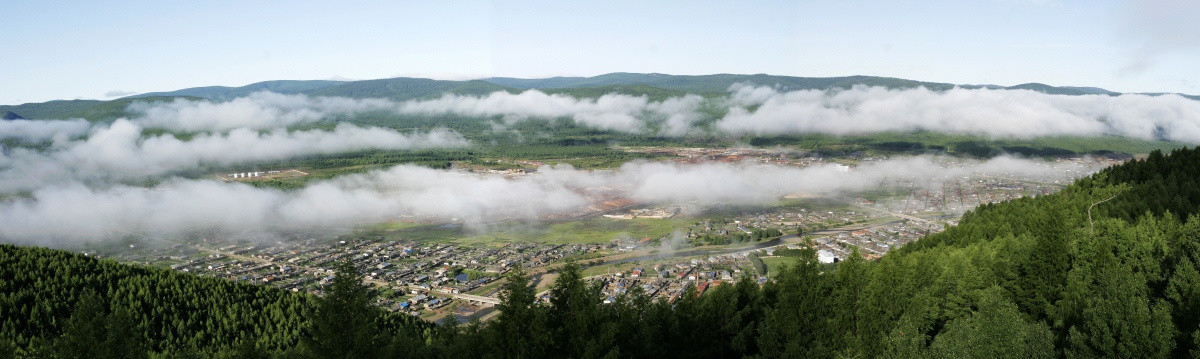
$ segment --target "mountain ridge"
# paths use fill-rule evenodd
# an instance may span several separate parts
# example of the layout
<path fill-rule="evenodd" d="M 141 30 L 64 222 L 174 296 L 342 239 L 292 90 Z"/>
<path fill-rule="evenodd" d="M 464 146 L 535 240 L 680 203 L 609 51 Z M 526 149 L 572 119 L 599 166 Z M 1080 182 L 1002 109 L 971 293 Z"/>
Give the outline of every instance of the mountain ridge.
<path fill-rule="evenodd" d="M 1024 89 L 1052 94 L 1073 95 L 1091 95 L 1095 94 L 1114 95 L 1127 94 L 1098 87 L 1080 86 L 1057 86 L 1036 82 L 1023 83 L 1011 86 L 960 84 L 924 81 L 890 77 L 860 75 L 825 77 L 804 77 L 764 74 L 736 74 L 724 73 L 704 75 L 679 75 L 652 73 L 613 72 L 589 77 L 573 76 L 560 76 L 540 78 L 492 77 L 468 80 L 440 80 L 424 78 L 402 77 L 348 81 L 326 80 L 280 80 L 264 81 L 238 87 L 218 86 L 206 86 L 128 96 L 123 98 L 139 98 L 155 96 L 191 96 L 216 100 L 226 100 L 263 90 L 286 94 L 301 94 L 350 97 L 415 98 L 441 94 L 431 89 L 458 94 L 479 94 L 483 91 L 515 91 L 533 89 L 572 89 L 614 86 L 631 86 L 642 85 L 667 90 L 704 93 L 725 93 L 733 84 L 750 84 L 776 87 L 783 91 L 798 90 L 824 90 L 849 88 L 858 85 L 903 88 L 925 87 L 937 91 L 947 90 L 951 88 Z M 1131 94 L 1162 95 L 1175 94 L 1197 100 L 1200 96 L 1179 93 L 1148 92 Z"/>
<path fill-rule="evenodd" d="M 2 120 L 18 120 L 25 119 L 24 117 L 14 112 L 10 111 L 6 111 L 6 112 L 3 116 Z"/>
<path fill-rule="evenodd" d="M 163 92 L 152 92 L 122 97 L 122 99 L 153 97 L 171 97 L 188 96 L 204 98 L 212 100 L 228 100 L 261 91 L 269 91 L 284 94 L 290 94 L 316 90 L 345 83 L 346 81 L 324 80 L 274 80 L 253 83 L 248 85 L 238 87 L 218 86 L 209 86 L 195 87 Z"/>
<path fill-rule="evenodd" d="M 181 98 L 226 101 L 261 91 L 269 91 L 282 94 L 300 94 L 314 96 L 334 96 L 354 98 L 384 98 L 394 100 L 426 99 L 448 94 L 480 96 L 499 91 L 515 93 L 532 89 L 581 97 L 594 97 L 607 91 L 659 97 L 688 93 L 717 96 L 727 93 L 734 85 L 743 84 L 773 87 L 781 91 L 846 89 L 856 86 L 877 86 L 893 89 L 924 87 L 936 91 L 944 91 L 952 88 L 1026 90 L 1062 95 L 1105 95 L 1114 96 L 1124 94 L 1097 87 L 1069 86 L 1056 86 L 1033 82 L 1010 86 L 958 84 L 912 80 L 899 78 L 859 75 L 835 77 L 804 77 L 758 74 L 669 75 L 671 74 L 614 72 L 590 77 L 560 77 L 534 78 L 494 77 L 470 80 L 441 80 L 405 77 L 349 81 L 325 80 L 275 80 L 258 82 L 238 87 L 220 86 L 206 86 L 139 94 L 108 101 L 98 100 L 61 100 L 13 105 L 0 105 L 0 112 L 20 113 L 23 117 L 37 119 L 57 119 L 97 112 L 94 108 L 132 100 Z M 1185 98 L 1200 101 L 1200 95 L 1176 94 Z M 1139 93 L 1154 96 L 1166 95 L 1170 93 Z"/>

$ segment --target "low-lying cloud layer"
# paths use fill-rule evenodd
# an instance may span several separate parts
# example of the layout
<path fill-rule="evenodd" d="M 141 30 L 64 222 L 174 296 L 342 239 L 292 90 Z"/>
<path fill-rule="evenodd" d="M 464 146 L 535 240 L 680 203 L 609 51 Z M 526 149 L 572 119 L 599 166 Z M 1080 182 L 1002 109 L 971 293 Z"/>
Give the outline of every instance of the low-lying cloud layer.
<path fill-rule="evenodd" d="M 247 96 L 224 102 L 178 99 L 168 102 L 134 102 L 126 109 L 134 115 L 133 120 L 141 126 L 191 132 L 210 131 L 224 131 L 238 128 L 261 129 L 277 128 L 322 120 L 330 117 L 365 112 L 395 109 L 396 103 L 382 99 L 353 99 L 341 97 L 312 97 L 304 95 L 291 95 L 268 92 L 258 92 Z"/>
<path fill-rule="evenodd" d="M 435 130 L 423 133 L 402 133 L 391 129 L 359 127 L 340 123 L 331 131 L 320 130 L 294 131 L 279 129 L 262 132 L 241 127 L 224 133 L 201 133 L 184 140 L 171 135 L 143 136 L 143 128 L 132 121 L 120 119 L 107 126 L 96 126 L 84 140 L 56 140 L 47 151 L 15 148 L 0 154 L 0 193 L 30 190 L 49 184 L 76 181 L 130 180 L 147 178 L 208 165 L 223 165 L 256 161 L 277 160 L 306 155 L 334 153 L 367 149 L 411 149 L 467 146 L 468 142 L 455 132 L 447 130 Z"/>
<path fill-rule="evenodd" d="M 1146 139 L 1163 139 L 1200 144 L 1200 102 L 1175 95 L 1051 95 L 1030 90 L 956 89 L 933 91 L 925 88 L 899 89 L 859 86 L 848 89 L 827 91 L 811 90 L 784 92 L 768 87 L 735 85 L 727 98 L 707 100 L 695 95 L 652 101 L 643 96 L 611 94 L 594 99 L 578 99 L 563 95 L 550 95 L 534 90 L 514 94 L 498 92 L 485 96 L 446 95 L 432 100 L 409 101 L 397 104 L 395 111 L 406 114 L 454 114 L 466 116 L 503 116 L 509 120 L 568 117 L 581 125 L 604 130 L 676 136 L 699 133 L 698 124 L 703 117 L 701 110 L 706 103 L 725 108 L 727 113 L 711 127 L 719 134 L 749 134 L 766 135 L 820 133 L 840 135 L 922 130 L 935 132 L 1013 138 L 1065 135 L 1115 135 Z"/>
<path fill-rule="evenodd" d="M 698 209 L 731 204 L 764 204 L 790 192 L 836 195 L 896 184 L 932 188 L 970 175 L 1011 176 L 1048 181 L 1070 179 L 1098 169 L 1087 166 L 1001 157 L 986 161 L 920 156 L 865 163 L 848 172 L 832 164 L 801 168 L 754 164 L 630 162 L 613 171 L 582 171 L 566 166 L 544 167 L 534 174 L 513 178 L 403 165 L 387 170 L 335 178 L 288 191 L 218 181 L 170 178 L 171 174 L 207 167 L 367 149 L 407 149 L 469 145 L 458 133 L 446 130 L 412 133 L 340 123 L 332 130 L 288 131 L 289 126 L 374 111 L 420 116 L 446 114 L 522 120 L 534 118 L 569 118 L 581 125 L 606 130 L 676 136 L 703 133 L 729 134 L 858 133 L 919 130 L 1004 137 L 1059 135 L 1117 135 L 1200 143 L 1200 103 L 1173 95 L 1063 96 L 1020 90 L 894 90 L 864 87 L 835 91 L 779 91 L 770 87 L 735 86 L 727 97 L 707 99 L 692 95 L 651 102 L 647 97 L 612 94 L 589 100 L 531 91 L 473 96 L 447 95 L 433 99 L 400 102 L 261 93 L 227 102 L 188 101 L 136 103 L 129 108 L 136 116 L 94 126 L 84 121 L 0 121 L 0 139 L 40 142 L 45 146 L 0 148 L 0 199 L 0 232 L 0 241 L 46 244 L 62 244 L 132 235 L 164 236 L 208 231 L 264 234 L 299 231 L 341 231 L 357 225 L 395 219 L 459 221 L 477 229 L 505 220 L 534 220 L 553 214 L 577 214 L 595 200 L 597 191 L 642 202 L 672 204 Z M 187 131 L 189 136 L 146 135 L 148 128 Z M 715 108 L 728 110 L 721 118 L 703 118 Z M 127 184 L 144 180 L 163 180 L 148 187 Z"/>
<path fill-rule="evenodd" d="M 1200 103 L 1177 95 L 1154 96 L 1130 94 L 1117 96 L 1097 95 L 1071 96 L 1046 94 L 1028 90 L 953 89 L 939 92 L 921 88 L 894 90 L 877 87 L 856 87 L 842 91 L 808 91 L 778 92 L 750 87 L 737 88 L 732 97 L 746 103 L 756 103 L 760 106 L 753 111 L 734 106 L 726 116 L 716 123 L 716 128 L 727 133 L 771 134 L 822 133 L 843 135 L 890 131 L 922 130 L 946 133 L 1025 138 L 1059 135 L 1115 135 L 1146 139 L 1159 138 L 1200 144 Z"/>
<path fill-rule="evenodd" d="M 30 142 L 40 142 L 57 139 L 64 140 L 81 136 L 87 133 L 92 126 L 88 121 L 82 119 L 64 120 L 29 120 L 19 119 L 17 120 L 6 120 L 0 121 L 0 139 L 15 139 Z"/>
<path fill-rule="evenodd" d="M 436 99 L 407 101 L 399 104 L 396 109 L 399 113 L 426 115 L 449 114 L 486 117 L 503 116 L 512 120 L 531 118 L 548 118 L 569 117 L 581 125 L 606 130 L 635 133 L 649 131 L 648 121 L 665 122 L 661 130 L 665 134 L 682 135 L 687 133 L 691 125 L 698 117 L 696 111 L 705 99 L 696 95 L 688 95 L 657 102 L 649 101 L 647 97 L 618 94 L 606 94 L 595 99 L 577 98 L 565 95 L 548 94 L 535 90 L 528 90 L 517 94 L 497 92 L 484 96 L 465 96 L 448 94 Z"/>
<path fill-rule="evenodd" d="M 404 165 L 381 171 L 340 177 L 293 191 L 257 188 L 242 184 L 207 180 L 171 180 L 149 188 L 128 186 L 95 187 L 77 183 L 39 188 L 29 197 L 0 201 L 0 240 L 57 245 L 130 235 L 169 235 L 209 231 L 232 233 L 262 233 L 313 230 L 345 230 L 350 226 L 396 219 L 419 219 L 439 221 L 460 221 L 477 228 L 499 220 L 533 220 L 549 214 L 575 212 L 592 201 L 586 195 L 601 186 L 633 200 L 650 203 L 671 203 L 701 208 L 715 205 L 767 203 L 787 193 L 802 192 L 831 195 L 858 191 L 897 181 L 916 186 L 934 186 L 972 174 L 1059 180 L 1085 174 L 1097 169 L 1077 164 L 1044 162 L 1002 157 L 982 162 L 933 157 L 908 157 L 868 163 L 848 172 L 834 164 L 799 168 L 747 163 L 737 164 L 716 163 L 693 165 L 644 162 L 631 162 L 614 171 L 582 171 L 566 166 L 544 167 L 535 174 L 513 178 Z"/>
<path fill-rule="evenodd" d="M 1010 138 L 1068 135 L 1090 136 L 1110 135 L 1200 143 L 1200 102 L 1175 95 L 1051 95 L 1030 90 L 954 89 L 938 92 L 923 88 L 895 89 L 862 86 L 831 91 L 809 90 L 782 92 L 770 87 L 734 85 L 726 97 L 707 99 L 693 94 L 653 102 L 646 97 L 611 93 L 593 99 L 529 90 L 519 93 L 497 92 L 482 96 L 446 94 L 438 98 L 397 102 L 384 99 L 358 99 L 285 95 L 263 92 L 226 102 L 190 101 L 135 103 L 129 107 L 134 122 L 142 126 L 188 131 L 224 131 L 237 128 L 265 129 L 282 127 L 368 112 L 386 112 L 415 116 L 455 115 L 486 118 L 500 117 L 509 122 L 531 119 L 569 118 L 581 126 L 628 133 L 680 136 L 701 133 L 771 135 L 818 133 L 841 135 L 896 131 L 926 131 Z M 715 109 L 726 114 L 720 118 L 704 118 Z"/>

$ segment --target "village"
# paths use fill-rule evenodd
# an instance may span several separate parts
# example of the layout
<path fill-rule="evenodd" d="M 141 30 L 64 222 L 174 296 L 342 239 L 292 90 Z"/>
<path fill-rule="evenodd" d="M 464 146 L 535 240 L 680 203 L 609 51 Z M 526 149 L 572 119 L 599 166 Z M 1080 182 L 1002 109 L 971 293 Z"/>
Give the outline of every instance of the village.
<path fill-rule="evenodd" d="M 857 197 L 823 198 L 804 193 L 784 195 L 777 204 L 706 213 L 688 213 L 681 205 L 636 203 L 618 195 L 619 191 L 604 187 L 580 189 L 592 202 L 575 212 L 550 216 L 542 220 L 564 222 L 591 217 L 609 221 L 687 219 L 671 233 L 655 238 L 615 234 L 608 239 L 589 243 L 562 243 L 503 241 L 469 243 L 363 234 L 329 237 L 251 239 L 217 235 L 186 239 L 159 239 L 157 244 L 130 245 L 133 249 L 110 254 L 120 260 L 318 295 L 333 277 L 335 264 L 350 260 L 379 292 L 377 306 L 431 320 L 487 318 L 495 311 L 504 274 L 519 266 L 529 273 L 544 300 L 556 267 L 571 259 L 584 266 L 587 279 L 602 285 L 609 302 L 635 289 L 652 298 L 673 301 L 692 287 L 699 294 L 716 285 L 747 278 L 758 283 L 767 281 L 780 264 L 796 263 L 797 258 L 773 255 L 778 250 L 811 248 L 821 263 L 834 263 L 857 255 L 869 260 L 954 224 L 962 213 L 981 204 L 1055 192 L 1067 183 L 1047 182 L 1017 178 L 974 176 L 941 181 L 939 186 L 923 187 L 897 182 L 884 189 Z M 662 149 L 678 156 L 678 161 L 766 161 L 795 167 L 823 163 L 820 157 L 802 157 L 786 151 L 751 149 Z M 275 174 L 252 172 L 227 175 L 236 181 Z M 1080 158 L 1062 160 L 1090 163 L 1104 159 Z M 512 176 L 525 175 L 525 171 L 515 171 Z"/>
<path fill-rule="evenodd" d="M 536 285 L 543 289 L 552 283 L 540 281 L 551 269 L 570 259 L 586 265 L 588 272 L 607 271 L 590 275 L 586 279 L 601 283 L 613 300 L 637 285 L 653 299 L 675 300 L 692 285 L 699 293 L 714 285 L 747 277 L 760 282 L 768 279 L 767 273 L 753 265 L 750 252 L 769 256 L 775 249 L 813 246 L 824 264 L 847 258 L 855 247 L 868 259 L 942 227 L 916 225 L 907 220 L 879 221 L 884 215 L 849 208 L 835 211 L 797 210 L 793 212 L 749 215 L 699 221 L 687 231 L 693 240 L 703 233 L 741 233 L 781 228 L 807 228 L 811 234 L 797 237 L 794 229 L 787 234 L 757 240 L 748 247 L 700 246 L 698 252 L 682 252 L 677 256 L 662 253 L 671 236 L 645 241 L 616 238 L 608 243 L 560 244 L 521 242 L 462 244 L 428 241 L 385 240 L 381 237 L 361 236 L 338 240 L 282 239 L 271 242 L 207 238 L 186 242 L 166 241 L 118 254 L 118 260 L 168 267 L 174 270 L 320 295 L 323 287 L 332 280 L 336 263 L 349 260 L 365 275 L 365 281 L 378 289 L 377 306 L 437 321 L 449 316 L 462 322 L 494 313 L 503 274 L 519 266 L 532 275 Z M 846 224 L 865 228 L 851 231 Z"/>
<path fill-rule="evenodd" d="M 424 243 L 362 239 L 327 241 L 278 240 L 272 243 L 252 243 L 207 238 L 193 243 L 165 242 L 121 254 L 117 259 L 151 265 L 166 266 L 179 271 L 264 285 L 269 285 L 292 291 L 321 294 L 321 289 L 332 280 L 336 263 L 349 260 L 365 275 L 365 281 L 379 289 L 378 305 L 387 309 L 427 317 L 441 318 L 460 306 L 478 309 L 488 308 L 497 303 L 498 280 L 502 274 L 518 265 L 528 270 L 559 262 L 565 258 L 611 249 L 612 244 L 557 244 L 507 243 L 500 245 L 464 246 L 431 242 Z"/>

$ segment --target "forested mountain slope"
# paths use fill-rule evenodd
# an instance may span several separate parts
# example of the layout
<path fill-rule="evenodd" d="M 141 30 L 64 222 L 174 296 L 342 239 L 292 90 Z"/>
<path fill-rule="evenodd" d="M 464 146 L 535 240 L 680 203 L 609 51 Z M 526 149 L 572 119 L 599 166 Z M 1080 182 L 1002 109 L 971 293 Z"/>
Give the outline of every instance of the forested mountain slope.
<path fill-rule="evenodd" d="M 154 92 L 124 97 L 128 98 L 161 97 L 194 97 L 220 101 L 225 101 L 244 96 L 261 91 L 268 91 L 283 94 L 303 93 L 345 83 L 345 81 L 319 80 L 278 80 L 276 81 L 265 81 L 239 87 L 212 86 L 189 88 L 166 92 Z"/>
<path fill-rule="evenodd" d="M 280 352 L 297 347 L 310 327 L 317 301 L 309 295 L 285 291 L 277 288 L 193 275 L 170 270 L 129 265 L 60 250 L 0 244 L 0 351 L 35 357 L 49 356 L 62 346 L 62 333 L 70 330 L 73 313 L 90 308 L 98 317 L 100 334 L 115 330 L 129 333 L 124 347 L 165 354 L 194 353 L 207 356 L 241 347 Z M 379 313 L 377 320 L 388 332 L 402 328 L 419 330 L 429 325 L 411 317 Z M 138 353 L 121 353 L 120 357 L 136 357 Z M 100 348 L 104 344 L 96 342 L 88 345 Z M 364 313 L 381 312 L 366 309 Z"/>
<path fill-rule="evenodd" d="M 524 79 L 495 77 L 482 80 L 500 85 L 517 88 L 580 88 L 615 85 L 645 85 L 663 89 L 708 94 L 718 94 L 727 92 L 733 84 L 743 84 L 775 87 L 783 91 L 845 89 L 858 85 L 894 88 L 912 88 L 923 86 L 932 90 L 946 90 L 954 87 L 955 84 L 926 82 L 894 78 L 869 76 L 817 77 L 802 77 L 761 74 L 746 75 L 742 74 L 686 75 L 676 75 L 653 73 L 610 73 L 591 77 L 557 77 L 541 79 Z"/>

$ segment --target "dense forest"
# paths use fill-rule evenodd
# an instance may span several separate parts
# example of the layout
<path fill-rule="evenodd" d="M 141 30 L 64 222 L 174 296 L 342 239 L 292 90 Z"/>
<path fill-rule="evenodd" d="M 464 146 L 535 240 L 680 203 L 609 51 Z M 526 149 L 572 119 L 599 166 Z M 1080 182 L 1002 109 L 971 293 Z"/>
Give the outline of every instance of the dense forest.
<path fill-rule="evenodd" d="M 1200 149 L 1182 149 L 1113 167 L 1077 182 L 1058 193 L 982 206 L 966 214 L 956 226 L 903 247 L 873 262 L 854 258 L 832 265 L 821 264 L 809 250 L 796 265 L 762 285 L 748 279 L 716 286 L 699 296 L 693 292 L 672 303 L 651 301 L 636 288 L 612 304 L 601 304 L 600 288 L 583 280 L 579 265 L 564 266 L 552 287 L 549 302 L 539 301 L 523 272 L 509 272 L 497 318 L 485 323 L 435 325 L 394 316 L 369 307 L 371 292 L 349 264 L 341 267 L 321 298 L 161 270 L 123 265 L 56 250 L 0 245 L 0 346 L 19 356 L 141 355 L 261 357 L 441 357 L 468 358 L 611 357 L 885 357 L 918 358 L 1001 357 L 1200 357 L 1200 202 Z"/>
<path fill-rule="evenodd" d="M 124 358 L 160 354 L 173 357 L 228 355 L 239 356 L 248 353 L 297 353 L 315 329 L 312 318 L 331 315 L 321 307 L 327 300 L 276 288 L 188 274 L 165 269 L 143 267 L 96 259 L 67 251 L 0 244 L 0 356 L 81 358 L 86 357 Z M 421 331 L 432 327 L 431 323 L 371 307 L 365 288 L 351 295 L 329 296 L 334 298 L 359 296 L 361 310 L 355 311 L 388 333 L 403 330 Z M 331 293 L 343 293 L 337 283 L 361 283 L 361 278 L 348 280 L 337 276 L 327 290 Z M 355 271 L 342 268 L 340 276 L 354 275 Z M 361 322 L 350 322 L 365 328 Z"/>

